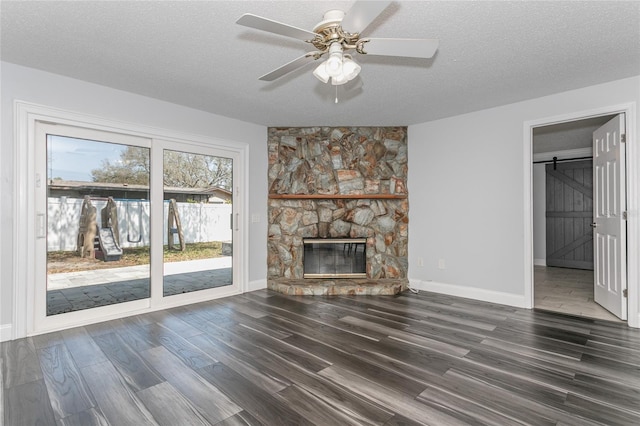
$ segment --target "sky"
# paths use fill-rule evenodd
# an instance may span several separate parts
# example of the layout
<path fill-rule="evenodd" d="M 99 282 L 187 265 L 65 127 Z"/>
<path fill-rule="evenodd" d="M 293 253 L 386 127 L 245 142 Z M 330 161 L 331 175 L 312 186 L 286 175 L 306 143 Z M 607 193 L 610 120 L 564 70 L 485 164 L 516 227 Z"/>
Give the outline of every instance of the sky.
<path fill-rule="evenodd" d="M 112 163 L 117 163 L 120 158 L 120 154 L 126 147 L 126 145 L 65 137 L 53 135 L 48 135 L 47 144 L 47 173 L 48 179 L 57 178 L 61 178 L 64 180 L 83 181 L 92 182 L 91 174 L 91 170 L 102 167 L 103 160 L 108 160 Z"/>

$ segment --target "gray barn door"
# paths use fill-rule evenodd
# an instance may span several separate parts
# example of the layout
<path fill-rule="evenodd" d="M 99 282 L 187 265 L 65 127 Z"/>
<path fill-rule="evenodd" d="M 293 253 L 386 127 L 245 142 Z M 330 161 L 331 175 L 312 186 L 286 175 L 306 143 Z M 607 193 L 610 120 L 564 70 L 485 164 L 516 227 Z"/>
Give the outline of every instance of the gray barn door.
<path fill-rule="evenodd" d="M 591 160 L 558 163 L 555 171 L 553 163 L 546 165 L 546 260 L 547 266 L 551 266 L 593 270 L 593 234 L 591 226 L 593 213 L 593 172 Z"/>

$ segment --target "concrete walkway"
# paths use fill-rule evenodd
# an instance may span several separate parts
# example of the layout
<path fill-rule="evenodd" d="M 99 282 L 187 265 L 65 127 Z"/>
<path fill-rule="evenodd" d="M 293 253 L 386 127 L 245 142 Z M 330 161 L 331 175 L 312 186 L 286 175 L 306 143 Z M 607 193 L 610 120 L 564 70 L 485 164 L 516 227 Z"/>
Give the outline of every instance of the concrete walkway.
<path fill-rule="evenodd" d="M 47 315 L 52 315 L 146 298 L 150 297 L 149 265 L 136 266 L 55 274 L 48 275 L 47 306 Z M 232 257 L 227 257 L 168 263 L 164 264 L 163 295 L 167 296 L 223 286 L 232 284 Z"/>
<path fill-rule="evenodd" d="M 53 274 L 49 274 L 47 278 L 47 291 L 61 289 L 122 282 L 128 280 L 149 278 L 149 264 L 135 266 L 72 272 Z M 212 269 L 231 268 L 232 264 L 232 257 L 229 256 L 215 258 L 187 261 L 164 263 L 164 272 L 165 276 L 186 273 L 204 271 Z"/>

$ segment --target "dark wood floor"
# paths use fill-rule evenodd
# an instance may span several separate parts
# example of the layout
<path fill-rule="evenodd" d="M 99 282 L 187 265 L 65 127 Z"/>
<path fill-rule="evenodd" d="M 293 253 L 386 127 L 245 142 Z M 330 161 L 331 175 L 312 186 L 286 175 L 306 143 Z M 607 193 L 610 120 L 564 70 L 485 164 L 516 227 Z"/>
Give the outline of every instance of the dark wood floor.
<path fill-rule="evenodd" d="M 145 425 L 305 425 L 522 424 L 547 425 L 640 425 L 640 331 L 620 324 L 525 310 L 427 293 L 377 297 L 294 298 L 259 290 L 248 294 L 34 337 L 2 344 L 0 413 L 6 425 Z"/>

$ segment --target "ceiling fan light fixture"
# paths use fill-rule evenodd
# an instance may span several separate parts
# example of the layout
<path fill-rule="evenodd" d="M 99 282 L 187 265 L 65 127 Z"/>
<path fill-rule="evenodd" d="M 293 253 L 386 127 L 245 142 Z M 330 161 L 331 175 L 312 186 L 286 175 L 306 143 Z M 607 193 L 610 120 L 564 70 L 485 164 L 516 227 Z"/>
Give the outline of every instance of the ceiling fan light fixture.
<path fill-rule="evenodd" d="M 331 76 L 327 73 L 325 60 L 323 62 L 319 64 L 316 68 L 312 74 L 322 82 L 326 84 Z"/>
<path fill-rule="evenodd" d="M 357 54 L 365 55 L 430 59 L 437 52 L 439 41 L 434 39 L 400 38 L 362 38 L 362 33 L 392 2 L 388 0 L 370 1 L 356 0 L 347 13 L 337 9 L 327 11 L 323 16 L 323 20 L 310 31 L 249 13 L 242 15 L 236 22 L 241 25 L 263 31 L 300 40 L 313 45 L 316 51 L 309 52 L 260 77 L 260 81 L 273 81 L 323 57 L 325 59 L 313 70 L 313 75 L 323 83 L 336 86 L 344 84 L 356 78 L 362 69 L 347 52 L 354 50 Z"/>
<path fill-rule="evenodd" d="M 344 84 L 348 82 L 349 81 L 346 77 L 345 75 L 341 74 L 341 75 L 334 77 L 331 78 L 331 84 L 335 86 Z"/>
<path fill-rule="evenodd" d="M 355 78 L 361 72 L 361 67 L 358 63 L 354 61 L 350 55 L 345 54 L 343 57 L 343 74 L 347 79 L 349 81 Z"/>
<path fill-rule="evenodd" d="M 342 52 L 343 50 L 342 46 L 338 43 L 333 43 L 330 47 L 329 54 L 329 58 L 325 61 L 325 65 L 327 73 L 332 77 L 336 77 L 342 74 L 343 62 L 343 56 Z"/>
<path fill-rule="evenodd" d="M 342 85 L 353 79 L 359 74 L 361 67 L 349 54 L 343 54 L 343 48 L 339 43 L 333 43 L 330 48 L 329 58 L 318 66 L 313 73 L 321 82 L 326 83 L 330 80 L 332 85 Z"/>

